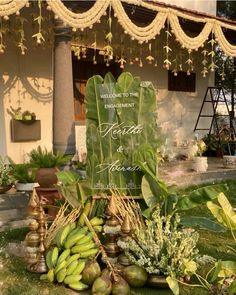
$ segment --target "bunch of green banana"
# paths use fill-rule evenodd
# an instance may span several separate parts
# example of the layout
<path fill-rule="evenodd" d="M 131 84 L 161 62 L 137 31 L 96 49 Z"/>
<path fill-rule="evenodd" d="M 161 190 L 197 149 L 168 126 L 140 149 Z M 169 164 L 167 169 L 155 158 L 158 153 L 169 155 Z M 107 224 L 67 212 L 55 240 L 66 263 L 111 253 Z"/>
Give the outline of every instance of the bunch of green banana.
<path fill-rule="evenodd" d="M 50 282 L 58 281 L 56 282 L 61 283 L 67 284 L 70 288 L 77 290 L 84 290 L 88 288 L 89 287 L 85 284 L 81 282 L 82 276 L 81 274 L 85 266 L 85 260 L 83 259 L 79 259 L 80 254 L 68 255 L 68 254 L 70 250 L 67 249 L 62 252 L 58 258 L 59 263 L 58 261 L 57 263 L 54 267 L 49 269 L 47 274 L 41 275 L 40 279 L 43 280 L 47 280 Z M 47 254 L 48 258 L 46 261 L 52 263 L 52 258 L 51 254 Z M 60 258 L 64 260 L 59 261 Z M 53 252 L 55 248 L 51 251 Z"/>
<path fill-rule="evenodd" d="M 76 223 L 74 223 L 63 226 L 57 233 L 55 239 L 55 243 L 54 247 L 49 250 L 46 255 L 46 263 L 49 270 L 47 274 L 41 276 L 41 279 L 45 279 L 51 282 L 57 281 L 59 283 L 64 283 L 73 289 L 78 290 L 82 290 L 87 288 L 87 285 L 80 282 L 81 278 L 81 273 L 83 270 L 87 259 L 94 257 L 98 252 L 99 249 L 93 240 L 93 235 L 86 226 L 80 227 L 76 227 Z M 94 217 L 94 218 L 90 220 L 90 224 L 95 228 L 97 227 L 101 227 L 104 222 L 101 218 Z"/>

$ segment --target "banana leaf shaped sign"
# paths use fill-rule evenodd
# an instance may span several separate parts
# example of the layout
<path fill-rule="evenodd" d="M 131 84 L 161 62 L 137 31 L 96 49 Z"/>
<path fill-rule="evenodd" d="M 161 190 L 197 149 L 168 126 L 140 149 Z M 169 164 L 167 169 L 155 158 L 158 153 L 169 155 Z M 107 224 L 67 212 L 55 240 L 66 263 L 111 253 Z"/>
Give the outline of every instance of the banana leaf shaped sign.
<path fill-rule="evenodd" d="M 145 159 L 145 155 L 155 154 L 158 140 L 158 131 L 156 113 L 157 110 L 155 90 L 151 82 L 142 82 L 139 77 L 133 77 L 129 72 L 123 72 L 116 81 L 110 72 L 103 78 L 98 75 L 92 77 L 87 81 L 85 98 L 86 106 L 86 127 L 87 149 L 87 175 L 94 193 L 111 190 L 115 190 L 123 193 L 135 195 L 140 194 L 142 173 L 139 163 L 145 165 L 147 160 L 154 171 L 157 163 L 155 157 L 152 160 L 151 165 L 149 159 Z"/>

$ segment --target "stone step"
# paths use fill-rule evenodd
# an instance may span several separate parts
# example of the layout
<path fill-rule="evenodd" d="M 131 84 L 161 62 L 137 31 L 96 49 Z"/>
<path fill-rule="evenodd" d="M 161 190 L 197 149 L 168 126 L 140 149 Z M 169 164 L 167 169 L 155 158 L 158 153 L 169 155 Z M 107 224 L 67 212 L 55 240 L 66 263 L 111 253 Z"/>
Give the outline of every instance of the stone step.
<path fill-rule="evenodd" d="M 28 193 L 20 193 L 16 192 L 18 193 L 0 194 L 0 211 L 5 210 L 20 208 L 26 208 L 27 206 L 31 195 Z"/>
<path fill-rule="evenodd" d="M 0 232 L 1 232 L 12 229 L 23 228 L 28 227 L 30 222 L 33 220 L 31 219 L 24 219 L 20 220 L 12 220 L 5 223 L 1 225 L 0 223 Z"/>

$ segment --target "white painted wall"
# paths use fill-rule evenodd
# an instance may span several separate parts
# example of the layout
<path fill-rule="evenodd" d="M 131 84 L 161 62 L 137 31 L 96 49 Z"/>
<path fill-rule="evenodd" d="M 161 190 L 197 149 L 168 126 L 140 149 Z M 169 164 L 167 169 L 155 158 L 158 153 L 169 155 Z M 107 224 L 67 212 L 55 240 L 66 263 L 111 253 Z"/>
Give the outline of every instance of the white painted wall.
<path fill-rule="evenodd" d="M 216 0 L 194 0 L 196 1 L 190 0 L 164 0 L 160 1 L 169 4 L 178 6 L 189 9 L 207 13 L 209 14 L 216 15 Z"/>
<path fill-rule="evenodd" d="M 26 158 L 28 152 L 39 145 L 44 146 L 50 150 L 52 146 L 52 61 L 52 57 L 51 50 L 39 48 L 30 48 L 25 56 L 20 55 L 18 47 L 13 46 L 12 47 L 8 47 L 5 54 L 0 56 L 0 72 L 1 76 L 0 85 L 0 100 L 4 107 L 0 111 L 4 113 L 2 118 L 0 114 L 1 136 L 0 155 L 5 156 L 6 154 L 12 158 L 15 162 L 23 162 Z M 21 107 L 23 111 L 28 110 L 36 113 L 37 119 L 41 120 L 41 140 L 32 142 L 12 143 L 10 135 L 10 124 L 11 116 L 7 113 L 7 109 L 11 106 L 14 108 Z"/>

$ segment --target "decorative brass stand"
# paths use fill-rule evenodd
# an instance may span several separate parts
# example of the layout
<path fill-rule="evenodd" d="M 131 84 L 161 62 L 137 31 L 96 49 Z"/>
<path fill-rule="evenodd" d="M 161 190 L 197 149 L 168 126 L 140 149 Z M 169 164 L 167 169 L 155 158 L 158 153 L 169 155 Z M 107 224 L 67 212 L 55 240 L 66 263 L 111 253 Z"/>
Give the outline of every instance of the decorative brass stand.
<path fill-rule="evenodd" d="M 45 215 L 42 207 L 40 204 L 39 209 L 39 218 L 38 216 L 39 230 L 38 228 L 39 239 L 38 256 L 38 260 L 36 264 L 30 266 L 30 271 L 38 273 L 45 273 L 47 272 L 47 268 L 44 253 L 45 253 L 44 240 L 46 230 L 45 223 L 46 225 Z"/>
<path fill-rule="evenodd" d="M 31 231 L 27 233 L 26 238 L 25 236 L 26 249 L 25 260 L 28 265 L 28 267 L 31 265 L 36 263 L 37 261 L 37 253 L 39 245 L 39 235 L 37 231 L 39 225 L 37 221 L 34 219 L 29 225 L 29 227 Z"/>
<path fill-rule="evenodd" d="M 104 245 L 107 255 L 110 261 L 114 263 L 117 262 L 117 258 L 120 252 L 120 249 L 117 244 L 117 239 L 120 231 L 120 227 L 119 222 L 117 218 L 118 211 L 115 203 L 115 199 L 114 195 L 112 195 L 108 206 L 105 212 L 106 214 L 107 220 L 104 227 L 104 231 L 106 234 L 106 241 Z"/>
<path fill-rule="evenodd" d="M 120 241 L 124 243 L 124 244 L 127 243 L 128 237 L 132 229 L 131 230 L 130 220 L 127 212 L 126 214 L 121 227 L 121 236 Z M 128 258 L 125 254 L 124 252 L 120 254 L 118 258 L 118 262 L 122 265 L 126 266 L 130 265 L 130 262 Z"/>
<path fill-rule="evenodd" d="M 44 212 L 38 197 L 34 189 L 28 206 L 28 210 L 29 214 L 35 219 L 30 223 L 29 227 L 31 231 L 26 235 L 25 239 L 27 247 L 27 251 L 25 259 L 27 263 L 27 269 L 32 272 L 43 273 L 47 272 L 47 268 L 44 255 L 45 249 L 44 244 L 44 240 L 46 229 L 46 221 Z"/>

